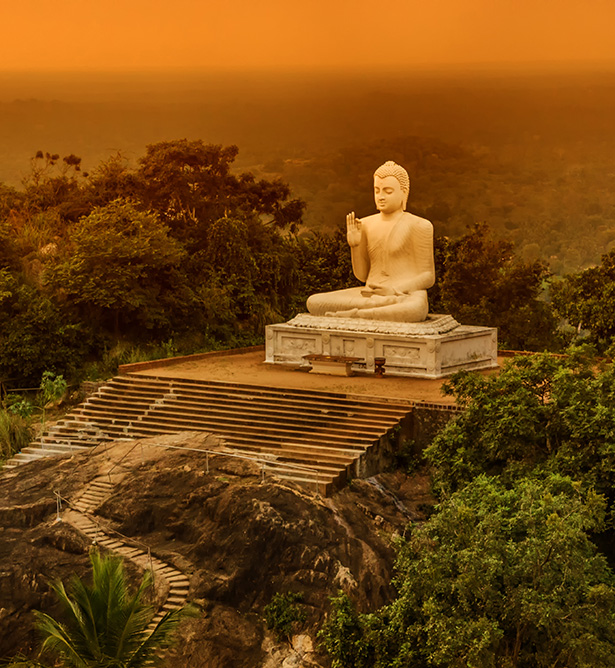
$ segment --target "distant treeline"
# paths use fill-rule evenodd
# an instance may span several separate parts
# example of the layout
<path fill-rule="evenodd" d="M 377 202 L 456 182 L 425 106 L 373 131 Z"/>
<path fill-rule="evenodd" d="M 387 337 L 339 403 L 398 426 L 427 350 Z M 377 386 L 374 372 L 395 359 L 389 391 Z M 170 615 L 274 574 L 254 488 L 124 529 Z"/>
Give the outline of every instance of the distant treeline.
<path fill-rule="evenodd" d="M 85 174 L 79 156 L 37 152 L 22 190 L 0 184 L 0 380 L 13 387 L 37 383 L 45 369 L 72 379 L 112 374 L 118 362 L 261 342 L 266 324 L 287 319 L 304 309 L 305 299 L 313 292 L 343 288 L 357 283 L 352 274 L 345 231 L 341 226 L 329 232 L 306 231 L 303 221 L 305 205 L 280 178 L 258 179 L 251 173 L 231 170 L 239 149 L 180 139 L 149 145 L 136 166 L 130 166 L 119 154 Z M 436 236 L 437 285 L 430 291 L 430 311 L 450 313 L 464 323 L 497 326 L 502 347 L 534 350 L 558 350 L 572 335 L 557 327 L 557 317 L 568 316 L 576 329 L 589 329 L 595 342 L 606 349 L 615 330 L 613 298 L 600 291 L 615 286 L 612 252 L 601 268 L 572 276 L 552 288 L 556 313 L 545 299 L 549 286 L 549 269 L 542 260 L 517 258 L 512 242 L 493 237 L 487 224 L 476 224 L 457 237 Z M 369 166 L 348 159 L 342 178 L 363 182 Z M 355 207 L 368 206 L 370 186 Z M 437 220 L 436 209 L 425 212 Z"/>
<path fill-rule="evenodd" d="M 343 219 L 347 211 L 356 210 L 359 215 L 365 215 L 374 209 L 370 194 L 371 177 L 376 166 L 391 158 L 403 164 L 410 173 L 412 186 L 409 209 L 433 222 L 438 235 L 457 237 L 475 223 L 487 222 L 498 237 L 512 240 L 519 255 L 527 260 L 546 260 L 554 274 L 563 275 L 598 263 L 602 254 L 615 248 L 615 175 L 611 157 L 601 152 L 581 159 L 570 147 L 547 145 L 534 142 L 519 148 L 516 155 L 509 149 L 505 155 L 484 145 L 465 146 L 428 138 L 406 136 L 391 140 L 351 146 L 301 160 L 273 160 L 264 167 L 292 184 L 295 190 L 308 204 L 307 224 L 317 229 L 326 229 Z"/>
<path fill-rule="evenodd" d="M 52 148 L 63 155 L 74 152 L 83 158 L 84 168 L 90 169 L 119 149 L 136 168 L 148 142 L 176 137 L 203 138 L 214 144 L 237 143 L 242 150 L 236 164 L 260 179 L 281 178 L 308 205 L 303 220 L 310 229 L 333 229 L 352 208 L 362 215 L 371 212 L 370 183 L 372 170 L 386 159 L 397 159 L 410 171 L 413 185 L 410 209 L 434 221 L 437 234 L 457 238 L 469 226 L 486 221 L 498 237 L 513 240 L 516 251 L 526 260 L 544 259 L 558 276 L 597 264 L 615 243 L 615 174 L 612 157 L 615 153 L 615 73 L 540 75 L 430 72 L 387 77 L 326 75 L 276 76 L 261 74 L 218 77 L 196 73 L 167 77 L 142 74 L 119 75 L 0 75 L 0 181 L 17 186 L 28 171 L 28 158 L 36 148 Z"/>

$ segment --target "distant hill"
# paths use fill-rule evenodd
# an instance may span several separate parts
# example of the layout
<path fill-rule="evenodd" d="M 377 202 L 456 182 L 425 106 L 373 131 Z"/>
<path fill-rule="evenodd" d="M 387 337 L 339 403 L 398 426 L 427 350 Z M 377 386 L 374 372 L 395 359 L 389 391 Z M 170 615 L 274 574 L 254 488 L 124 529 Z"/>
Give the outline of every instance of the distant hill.
<path fill-rule="evenodd" d="M 29 159 L 39 150 L 80 155 L 85 171 L 118 152 L 135 161 L 147 144 L 184 137 L 241 147 L 236 167 L 268 175 L 281 175 L 309 204 L 305 222 L 311 228 L 336 226 L 350 208 L 363 212 L 370 206 L 370 170 L 392 155 L 405 162 L 414 180 L 410 208 L 434 217 L 438 233 L 458 235 L 466 224 L 485 220 L 501 234 L 512 237 L 521 253 L 529 257 L 539 255 L 551 261 L 555 272 L 571 271 L 596 262 L 615 240 L 615 73 L 540 75 L 435 74 L 374 78 L 326 77 L 208 76 L 190 73 L 178 77 L 147 75 L 0 75 L 0 181 L 17 187 L 29 169 Z"/>

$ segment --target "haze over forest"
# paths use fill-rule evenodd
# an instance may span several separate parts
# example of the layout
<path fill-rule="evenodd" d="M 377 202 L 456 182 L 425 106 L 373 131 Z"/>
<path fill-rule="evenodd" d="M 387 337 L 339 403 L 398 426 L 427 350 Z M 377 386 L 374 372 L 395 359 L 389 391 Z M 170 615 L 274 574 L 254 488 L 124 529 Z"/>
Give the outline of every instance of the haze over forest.
<path fill-rule="evenodd" d="M 363 215 L 372 211 L 370 179 L 373 169 L 385 159 L 397 159 L 409 169 L 413 181 L 409 209 L 433 219 L 437 234 L 459 235 L 472 223 L 486 221 L 499 235 L 513 239 L 518 251 L 529 258 L 544 257 L 558 274 L 596 263 L 615 241 L 615 71 L 519 73 L 433 71 L 422 73 L 375 76 L 310 74 L 100 73 L 0 73 L 0 181 L 17 188 L 30 171 L 30 160 L 38 150 L 81 156 L 85 172 L 118 153 L 134 164 L 148 143 L 183 138 L 240 147 L 236 167 L 269 178 L 279 175 L 309 204 L 304 220 L 309 228 L 334 228 L 351 208 Z"/>

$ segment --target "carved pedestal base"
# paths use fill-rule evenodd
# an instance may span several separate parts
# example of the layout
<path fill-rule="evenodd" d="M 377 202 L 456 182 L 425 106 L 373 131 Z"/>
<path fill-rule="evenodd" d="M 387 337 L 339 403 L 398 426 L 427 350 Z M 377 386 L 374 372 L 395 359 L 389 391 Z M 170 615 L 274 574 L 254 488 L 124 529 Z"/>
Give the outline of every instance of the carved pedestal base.
<path fill-rule="evenodd" d="M 425 378 L 438 378 L 449 375 L 461 369 L 487 369 L 497 366 L 497 328 L 459 325 L 451 316 L 430 315 L 425 323 L 400 323 L 355 319 L 344 319 L 332 317 L 317 317 L 306 314 L 301 314 L 288 323 L 266 326 L 266 362 L 292 366 L 309 366 L 304 357 L 310 354 L 329 356 L 342 356 L 360 358 L 352 367 L 352 371 L 373 373 L 375 368 L 374 358 L 385 358 L 386 375 Z"/>

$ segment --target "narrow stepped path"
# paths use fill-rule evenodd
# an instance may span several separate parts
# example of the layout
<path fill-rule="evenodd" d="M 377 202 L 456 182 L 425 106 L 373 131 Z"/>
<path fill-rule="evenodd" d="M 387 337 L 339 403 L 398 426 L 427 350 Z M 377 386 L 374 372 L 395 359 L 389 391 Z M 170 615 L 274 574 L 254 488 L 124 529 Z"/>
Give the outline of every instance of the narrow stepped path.
<path fill-rule="evenodd" d="M 168 591 L 165 602 L 156 613 L 147 629 L 150 633 L 167 612 L 181 607 L 186 603 L 189 590 L 189 578 L 181 571 L 151 554 L 145 549 L 131 544 L 118 534 L 104 529 L 93 516 L 96 510 L 113 492 L 114 484 L 108 481 L 105 476 L 92 481 L 64 514 L 62 520 L 77 529 L 96 544 L 129 560 L 145 570 L 151 569 L 155 585 L 161 585 Z"/>
<path fill-rule="evenodd" d="M 263 469 L 277 476 L 328 493 L 351 477 L 362 475 L 368 453 L 412 411 L 414 402 L 319 391 L 277 388 L 217 381 L 199 381 L 136 374 L 116 377 L 43 435 L 39 442 L 32 445 L 8 462 L 9 468 L 21 462 L 63 451 L 79 450 L 102 442 L 123 438 L 139 438 L 184 431 L 206 431 L 221 436 L 226 446 L 262 462 Z"/>

